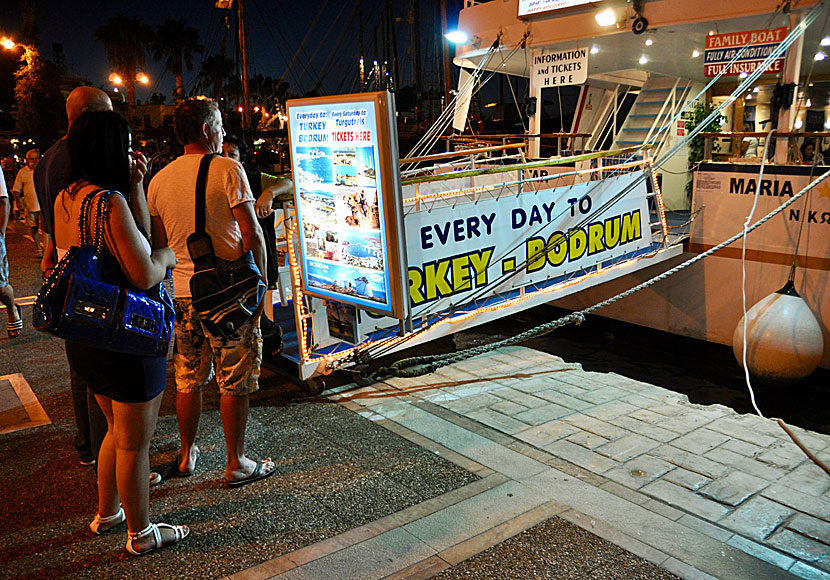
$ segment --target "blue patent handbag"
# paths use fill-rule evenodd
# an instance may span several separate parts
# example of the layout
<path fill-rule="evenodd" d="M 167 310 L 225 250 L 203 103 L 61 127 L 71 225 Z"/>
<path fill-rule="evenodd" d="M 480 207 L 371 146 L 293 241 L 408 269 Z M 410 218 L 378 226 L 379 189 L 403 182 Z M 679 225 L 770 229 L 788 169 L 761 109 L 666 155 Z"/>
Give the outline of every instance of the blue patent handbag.
<path fill-rule="evenodd" d="M 39 292 L 33 308 L 33 327 L 61 338 L 97 348 L 142 356 L 166 356 L 173 337 L 175 314 L 171 299 L 162 283 L 144 291 L 131 288 L 116 259 L 104 249 L 104 226 L 109 196 L 120 192 L 99 190 L 88 195 L 82 202 L 79 224 L 81 235 L 80 246 L 73 246 L 59 262 Z M 100 192 L 94 207 L 95 221 L 98 230 L 94 240 L 88 238 L 93 201 Z"/>

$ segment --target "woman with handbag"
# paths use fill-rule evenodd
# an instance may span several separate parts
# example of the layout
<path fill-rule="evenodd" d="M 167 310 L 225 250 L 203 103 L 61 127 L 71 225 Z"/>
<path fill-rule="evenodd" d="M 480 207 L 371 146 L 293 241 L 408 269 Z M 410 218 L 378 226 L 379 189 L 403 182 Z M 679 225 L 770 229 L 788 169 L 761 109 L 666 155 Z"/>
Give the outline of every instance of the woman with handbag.
<path fill-rule="evenodd" d="M 149 445 L 154 431 L 166 381 L 166 357 L 120 353 L 73 341 L 67 341 L 67 354 L 78 373 L 85 379 L 107 419 L 108 430 L 98 456 L 98 510 L 89 527 L 92 532 L 101 534 L 126 520 L 128 529 L 127 552 L 138 555 L 175 543 L 188 535 L 188 527 L 149 523 Z M 100 268 L 108 273 L 109 283 L 143 291 L 158 285 L 168 269 L 176 265 L 175 254 L 167 247 L 151 252 L 149 242 L 136 225 L 129 202 L 120 192 L 128 192 L 131 178 L 130 130 L 127 122 L 120 114 L 110 111 L 84 112 L 73 124 L 67 137 L 71 160 L 70 185 L 58 195 L 55 204 L 55 242 L 59 259 L 72 247 L 102 235 L 104 249 L 98 259 Z"/>

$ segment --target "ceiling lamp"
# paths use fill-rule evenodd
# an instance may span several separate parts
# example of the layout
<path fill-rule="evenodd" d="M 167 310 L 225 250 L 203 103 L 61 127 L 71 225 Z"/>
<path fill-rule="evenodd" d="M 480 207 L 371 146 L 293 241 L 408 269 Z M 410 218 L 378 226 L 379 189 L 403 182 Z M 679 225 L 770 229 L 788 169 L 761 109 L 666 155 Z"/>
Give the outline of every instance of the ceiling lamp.
<path fill-rule="evenodd" d="M 821 39 L 820 44 L 822 46 L 830 46 L 830 37 L 826 36 Z"/>
<path fill-rule="evenodd" d="M 615 13 L 612 9 L 608 8 L 595 14 L 595 19 L 599 26 L 605 27 L 615 25 L 617 21 L 617 17 Z"/>
<path fill-rule="evenodd" d="M 649 62 L 649 60 L 646 55 L 642 55 L 639 60 L 639 64 L 643 65 Z"/>
<path fill-rule="evenodd" d="M 697 58 L 701 55 L 700 54 L 699 50 L 695 49 L 692 52 L 692 58 Z"/>
<path fill-rule="evenodd" d="M 816 61 L 821 61 L 825 60 L 826 56 L 824 52 L 820 51 L 819 51 L 815 54 L 814 59 Z"/>
<path fill-rule="evenodd" d="M 797 130 L 799 130 L 802 128 L 803 124 L 804 123 L 800 120 L 802 119 L 797 119 L 794 124 L 794 128 Z"/>
<path fill-rule="evenodd" d="M 599 53 L 600 49 L 595 45 L 591 47 L 590 52 L 591 54 L 595 54 Z"/>
<path fill-rule="evenodd" d="M 653 40 L 649 38 L 645 42 L 645 46 L 649 46 L 653 45 Z"/>

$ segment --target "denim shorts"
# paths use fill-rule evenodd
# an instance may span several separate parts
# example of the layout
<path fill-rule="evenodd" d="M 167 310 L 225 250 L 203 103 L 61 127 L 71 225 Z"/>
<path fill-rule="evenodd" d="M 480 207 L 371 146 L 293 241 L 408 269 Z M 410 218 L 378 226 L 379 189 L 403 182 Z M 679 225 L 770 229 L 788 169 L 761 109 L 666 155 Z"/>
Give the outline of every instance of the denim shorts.
<path fill-rule="evenodd" d="M 9 282 L 9 268 L 4 235 L 0 235 L 0 288 L 6 287 Z"/>
<path fill-rule="evenodd" d="M 220 394 L 232 396 L 243 396 L 257 391 L 262 357 L 262 340 L 258 320 L 245 325 L 231 338 L 217 338 L 209 334 L 204 328 L 197 313 L 193 310 L 191 298 L 174 299 L 176 314 L 175 332 L 177 349 L 174 362 L 177 391 L 183 393 L 200 392 L 215 374 Z"/>

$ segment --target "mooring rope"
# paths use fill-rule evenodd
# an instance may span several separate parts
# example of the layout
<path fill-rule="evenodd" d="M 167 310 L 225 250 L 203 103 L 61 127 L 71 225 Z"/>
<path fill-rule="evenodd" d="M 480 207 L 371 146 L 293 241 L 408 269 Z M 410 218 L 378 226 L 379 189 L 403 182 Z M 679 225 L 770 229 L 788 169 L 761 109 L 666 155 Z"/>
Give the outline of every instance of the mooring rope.
<path fill-rule="evenodd" d="M 411 357 L 399 360 L 388 366 L 379 368 L 371 374 L 376 378 L 391 376 L 405 378 L 412 378 L 431 373 L 440 368 L 507 346 L 511 346 L 551 332 L 568 324 L 575 323 L 579 325 L 584 321 L 585 316 L 655 284 L 719 251 L 758 228 L 793 204 L 819 183 L 830 176 L 830 169 L 810 183 L 786 202 L 773 210 L 749 227 L 714 247 L 636 286 L 582 310 L 574 312 L 556 320 L 541 325 L 512 337 L 485 345 L 474 347 L 451 353 Z"/>

